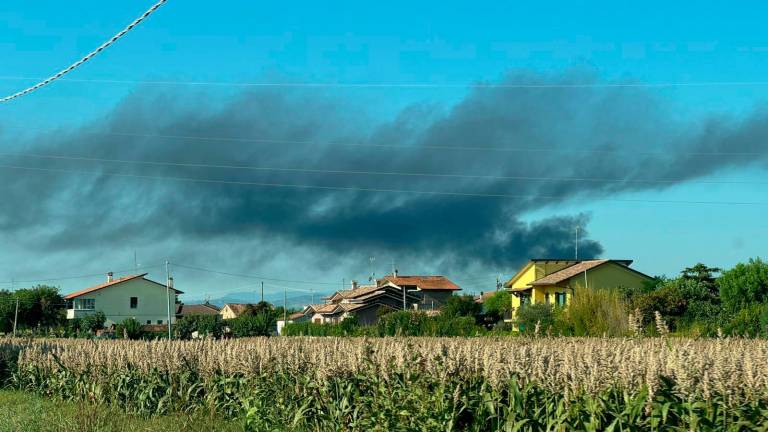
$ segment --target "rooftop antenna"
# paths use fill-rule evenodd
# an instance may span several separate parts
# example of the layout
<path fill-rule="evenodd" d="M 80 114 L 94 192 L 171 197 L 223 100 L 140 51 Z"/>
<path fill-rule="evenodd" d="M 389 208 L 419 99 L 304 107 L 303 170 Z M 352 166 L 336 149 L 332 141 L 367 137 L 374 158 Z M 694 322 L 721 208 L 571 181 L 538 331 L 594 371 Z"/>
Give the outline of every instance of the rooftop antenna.
<path fill-rule="evenodd" d="M 369 279 L 369 281 L 374 281 L 375 279 L 375 273 L 374 266 L 375 258 L 376 257 L 372 256 L 370 257 L 369 258 L 370 267 L 371 271 L 371 275 Z"/>

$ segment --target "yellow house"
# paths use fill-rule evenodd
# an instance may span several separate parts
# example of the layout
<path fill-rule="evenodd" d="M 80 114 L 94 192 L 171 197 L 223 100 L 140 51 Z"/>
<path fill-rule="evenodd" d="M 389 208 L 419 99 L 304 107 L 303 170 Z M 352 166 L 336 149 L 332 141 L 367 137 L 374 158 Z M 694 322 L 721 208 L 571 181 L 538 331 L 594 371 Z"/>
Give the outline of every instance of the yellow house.
<path fill-rule="evenodd" d="M 532 259 L 512 278 L 504 285 L 512 294 L 513 317 L 519 308 L 529 304 L 536 304 L 543 303 L 564 306 L 568 305 L 576 289 L 583 287 L 594 289 L 623 287 L 628 288 L 639 288 L 654 278 L 629 267 L 633 260 L 614 260 L 610 259 L 592 260 L 570 260 Z"/>

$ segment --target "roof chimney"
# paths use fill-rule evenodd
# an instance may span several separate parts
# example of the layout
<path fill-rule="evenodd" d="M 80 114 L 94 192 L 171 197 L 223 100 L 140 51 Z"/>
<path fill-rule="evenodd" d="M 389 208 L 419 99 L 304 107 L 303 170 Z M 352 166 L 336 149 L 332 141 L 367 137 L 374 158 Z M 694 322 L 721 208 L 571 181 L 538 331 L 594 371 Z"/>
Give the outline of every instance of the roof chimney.
<path fill-rule="evenodd" d="M 399 273 L 398 269 L 394 269 L 394 277 L 398 278 L 396 277 L 398 277 L 398 273 Z"/>
<path fill-rule="evenodd" d="M 351 288 L 353 289 L 357 289 L 358 287 L 358 282 L 356 280 L 352 280 L 351 283 Z"/>
<path fill-rule="evenodd" d="M 107 283 L 109 283 L 113 282 L 113 272 L 108 272 L 107 275 Z"/>
<path fill-rule="evenodd" d="M 169 286 L 172 290 L 174 287 L 174 281 L 173 277 L 169 277 Z"/>

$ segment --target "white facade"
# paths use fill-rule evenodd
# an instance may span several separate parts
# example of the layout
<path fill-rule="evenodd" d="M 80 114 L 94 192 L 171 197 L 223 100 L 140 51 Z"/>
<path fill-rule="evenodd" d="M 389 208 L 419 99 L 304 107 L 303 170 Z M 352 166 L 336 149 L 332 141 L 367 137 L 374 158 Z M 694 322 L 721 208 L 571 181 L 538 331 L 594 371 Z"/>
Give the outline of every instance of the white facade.
<path fill-rule="evenodd" d="M 73 297 L 71 295 L 66 297 L 69 303 L 67 313 L 67 319 L 79 318 L 100 311 L 104 313 L 107 320 L 105 325 L 117 324 L 129 318 L 134 318 L 142 324 L 168 324 L 168 297 L 166 297 L 166 287 L 162 284 L 140 277 L 122 281 L 118 280 L 111 284 Z M 171 323 L 175 322 L 175 315 L 178 292 L 171 288 L 170 292 L 171 314 Z"/>

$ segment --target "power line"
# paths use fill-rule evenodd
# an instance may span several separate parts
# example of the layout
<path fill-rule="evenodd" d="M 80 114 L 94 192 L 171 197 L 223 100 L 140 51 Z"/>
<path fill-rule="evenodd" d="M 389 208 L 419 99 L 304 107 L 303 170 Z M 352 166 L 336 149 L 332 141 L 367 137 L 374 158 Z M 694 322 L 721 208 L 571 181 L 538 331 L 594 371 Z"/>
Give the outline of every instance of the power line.
<path fill-rule="evenodd" d="M 113 173 L 98 171 L 88 171 L 6 165 L 0 165 L 0 168 L 71 174 L 105 176 L 163 181 L 214 184 L 263 187 L 350 192 L 394 193 L 403 194 L 482 198 L 544 199 L 562 200 L 568 198 L 563 196 L 533 195 L 522 195 L 498 193 L 482 193 L 439 191 L 411 190 L 337 186 L 327 186 L 319 185 L 238 181 L 166 176 L 154 176 L 118 173 Z M 629 203 L 676 204 L 705 205 L 730 205 L 753 206 L 767 206 L 768 202 L 740 201 L 670 200 L 634 199 L 608 198 L 595 198 L 601 201 Z"/>
<path fill-rule="evenodd" d="M 35 279 L 19 280 L 15 279 L 12 281 L 0 281 L 0 283 L 6 284 L 17 283 L 51 282 L 54 281 L 67 280 L 88 278 L 89 277 L 104 276 L 106 272 L 90 274 L 72 276 L 58 277 L 54 277 Z M 123 273 L 131 273 L 135 272 L 135 269 L 131 269 L 127 270 L 123 270 L 111 271 L 116 274 Z M 152 266 L 142 266 L 141 269 L 149 269 L 159 267 L 162 265 L 154 265 Z"/>
<path fill-rule="evenodd" d="M 74 83 L 167 86 L 241 87 L 262 88 L 372 88 L 435 89 L 452 88 L 463 89 L 467 88 L 478 89 L 558 89 L 613 88 L 662 88 L 685 87 L 743 87 L 764 86 L 768 85 L 768 81 L 709 81 L 689 82 L 681 81 L 657 82 L 569 83 L 495 83 L 481 81 L 458 83 L 413 82 L 266 82 L 203 81 L 165 80 L 93 79 L 83 78 L 79 79 L 61 79 L 61 81 Z M 19 76 L 0 76 L 0 80 L 13 81 L 26 81 L 39 80 L 39 77 Z"/>
<path fill-rule="evenodd" d="M 107 48 L 121 38 L 153 13 L 157 9 L 167 1 L 165 0 L 160 0 L 138 18 L 131 22 L 128 26 L 108 40 L 79 60 L 66 68 L 32 86 L 18 92 L 2 98 L 0 98 L 0 103 L 4 103 L 32 92 L 62 77 L 75 69 L 94 57 L 102 51 Z"/>
<path fill-rule="evenodd" d="M 228 272 L 204 268 L 196 266 L 174 263 L 174 267 L 180 267 L 193 270 L 224 275 L 238 277 L 253 279 L 258 279 L 268 281 L 303 284 L 326 285 L 338 285 L 338 282 L 322 282 L 298 280 L 292 280 L 273 278 L 255 275 Z"/>
<path fill-rule="evenodd" d="M 326 141 L 274 139 L 270 138 L 252 138 L 205 136 L 162 134 L 149 134 L 129 132 L 115 132 L 77 131 L 81 133 L 95 135 L 186 140 L 264 144 L 310 145 L 323 146 L 357 147 L 370 148 L 391 148 L 405 150 L 431 150 L 474 151 L 515 152 L 550 153 L 583 154 L 609 154 L 641 156 L 660 155 L 667 155 L 669 151 L 661 150 L 657 151 L 623 150 L 579 148 L 531 147 L 466 146 L 444 145 L 375 144 L 371 143 L 357 143 Z M 721 157 L 726 156 L 765 156 L 760 152 L 738 152 L 700 151 L 684 152 L 675 152 L 680 155 Z M 30 131 L 29 127 L 23 126 L 24 131 Z"/>
<path fill-rule="evenodd" d="M 24 153 L 9 153 L 1 152 L 0 156 L 11 157 L 109 163 L 139 165 L 180 167 L 189 168 L 203 168 L 281 172 L 322 174 L 383 176 L 408 177 L 455 178 L 464 179 L 514 181 L 565 182 L 624 183 L 653 184 L 651 183 L 674 184 L 685 181 L 689 184 L 768 185 L 768 182 L 764 182 L 740 180 L 705 180 L 689 181 L 683 178 L 657 179 L 630 179 L 608 178 L 572 177 L 519 176 L 481 175 L 442 173 L 348 170 L 339 170 L 304 168 L 274 167 L 196 163 L 118 159 Z"/>

